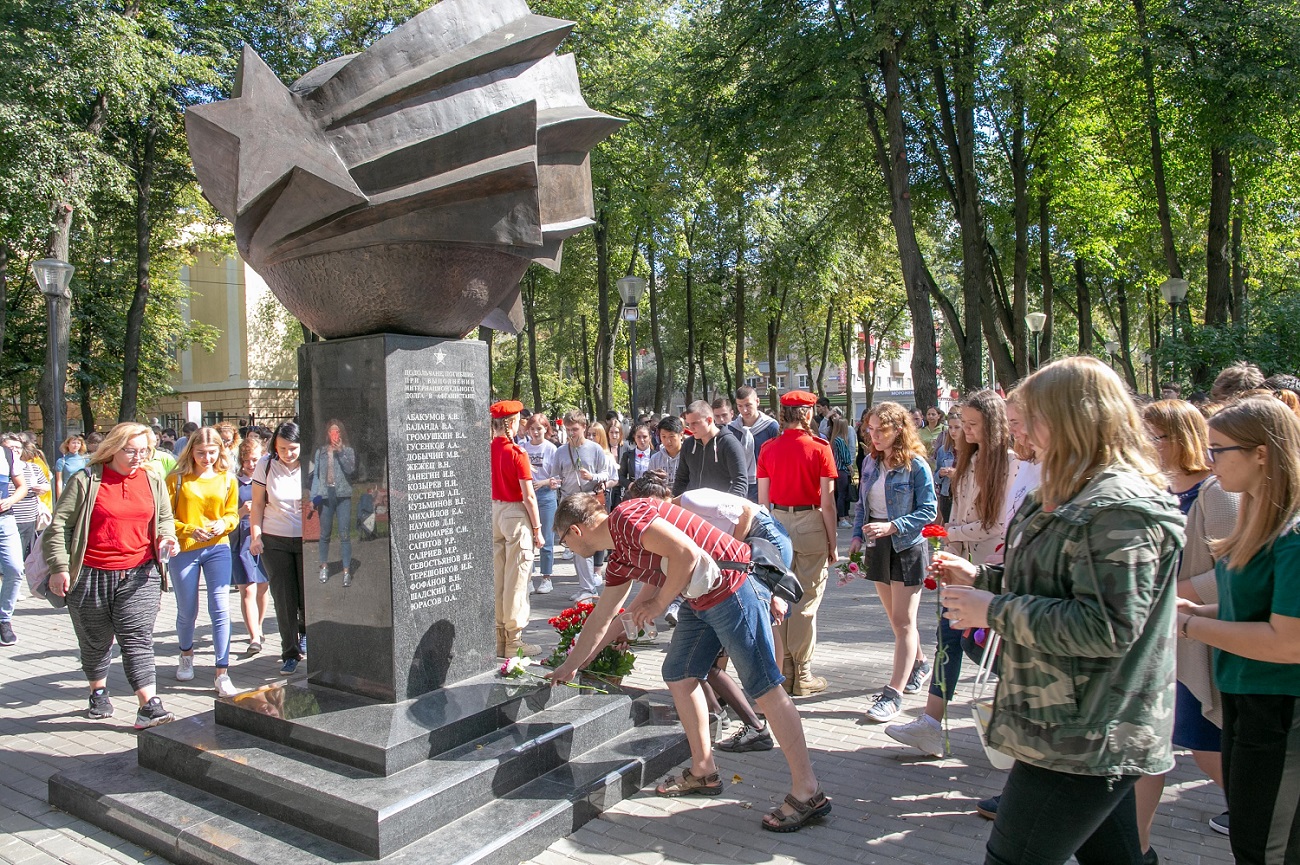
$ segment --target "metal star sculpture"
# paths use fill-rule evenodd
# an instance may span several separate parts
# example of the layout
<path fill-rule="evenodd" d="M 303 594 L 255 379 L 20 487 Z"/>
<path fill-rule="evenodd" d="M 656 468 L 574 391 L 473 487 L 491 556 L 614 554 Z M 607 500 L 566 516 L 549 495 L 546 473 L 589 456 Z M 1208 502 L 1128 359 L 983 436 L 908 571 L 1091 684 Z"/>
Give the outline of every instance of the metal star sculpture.
<path fill-rule="evenodd" d="M 363 53 L 325 63 L 286 88 L 253 50 L 245 46 L 231 100 L 190 108 L 185 122 L 195 170 L 207 199 L 233 224 L 239 251 L 289 310 L 311 330 L 327 338 L 385 332 L 461 337 L 481 325 L 516 333 L 522 326 L 518 282 L 531 261 L 558 270 L 563 240 L 594 223 L 588 151 L 624 122 L 589 108 L 582 98 L 573 56 L 554 54 L 573 23 L 531 14 L 522 0 L 442 0 L 384 37 Z"/>

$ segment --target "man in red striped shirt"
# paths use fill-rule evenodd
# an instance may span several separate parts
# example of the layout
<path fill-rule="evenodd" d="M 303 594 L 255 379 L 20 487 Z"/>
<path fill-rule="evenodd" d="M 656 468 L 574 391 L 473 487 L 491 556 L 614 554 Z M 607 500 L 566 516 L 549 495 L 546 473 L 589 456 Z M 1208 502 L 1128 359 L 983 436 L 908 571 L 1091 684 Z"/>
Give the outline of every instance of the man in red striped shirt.
<path fill-rule="evenodd" d="M 578 493 L 561 502 L 554 521 L 555 536 L 579 556 L 610 550 L 604 588 L 567 660 L 549 676 L 554 682 L 567 682 L 624 629 L 615 618 L 635 581 L 646 584 L 627 609 L 636 627 L 643 628 L 660 616 L 672 599 L 683 593 L 688 602 L 682 607 L 662 671 L 691 748 L 691 767 L 657 787 L 660 796 L 719 795 L 723 789 L 709 738 L 707 709 L 701 686 L 720 650 L 725 648 L 747 692 L 755 700 L 782 749 L 792 775 L 792 788 L 783 805 L 764 817 L 763 828 L 781 832 L 794 831 L 831 810 L 830 800 L 821 792 L 811 766 L 798 712 L 780 684 L 785 681 L 775 660 L 770 621 L 772 598 L 766 586 L 749 576 L 748 570 L 719 569 L 715 563 L 749 563 L 749 545 L 670 502 L 648 499 L 630 499 L 606 514 L 600 497 Z"/>

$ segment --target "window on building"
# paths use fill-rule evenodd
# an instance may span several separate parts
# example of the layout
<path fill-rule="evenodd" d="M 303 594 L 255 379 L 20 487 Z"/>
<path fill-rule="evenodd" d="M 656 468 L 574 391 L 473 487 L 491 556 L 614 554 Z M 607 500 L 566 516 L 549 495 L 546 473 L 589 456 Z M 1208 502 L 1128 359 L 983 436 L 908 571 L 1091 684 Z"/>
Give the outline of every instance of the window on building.
<path fill-rule="evenodd" d="M 797 378 L 797 388 L 805 390 L 809 387 L 809 378 L 807 374 L 799 374 Z"/>
<path fill-rule="evenodd" d="M 776 378 L 777 386 L 778 390 L 784 390 L 786 387 L 787 376 L 784 374 L 778 374 Z"/>

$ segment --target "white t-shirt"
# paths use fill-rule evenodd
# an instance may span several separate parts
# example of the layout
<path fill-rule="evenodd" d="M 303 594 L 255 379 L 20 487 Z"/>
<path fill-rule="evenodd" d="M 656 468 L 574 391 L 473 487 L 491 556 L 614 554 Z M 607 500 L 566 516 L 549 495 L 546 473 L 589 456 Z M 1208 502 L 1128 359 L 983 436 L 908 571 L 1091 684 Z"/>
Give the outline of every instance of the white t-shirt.
<path fill-rule="evenodd" d="M 873 520 L 882 520 L 888 518 L 887 501 L 885 489 L 885 481 L 887 472 L 882 465 L 874 482 L 868 490 L 868 517 Z"/>
<path fill-rule="evenodd" d="M 733 494 L 709 488 L 699 488 L 685 492 L 679 499 L 681 507 L 700 517 L 721 531 L 732 534 L 744 513 L 747 500 Z"/>
<path fill-rule="evenodd" d="M 532 445 L 529 437 L 518 444 L 528 456 L 532 470 L 534 485 L 549 478 L 547 467 L 551 457 L 556 452 L 556 446 L 544 438 L 539 445 Z"/>
<path fill-rule="evenodd" d="M 270 455 L 264 455 L 259 461 L 252 474 L 252 482 L 266 488 L 267 498 L 263 514 L 262 533 L 279 537 L 298 538 L 302 537 L 302 503 L 301 466 L 290 469 L 281 461 L 271 459 Z"/>
<path fill-rule="evenodd" d="M 1006 529 L 1028 494 L 1037 489 L 1040 483 L 1041 469 L 1040 464 L 1020 460 L 1018 471 L 1007 493 L 1006 510 L 1002 525 Z M 985 564 L 1003 564 L 1005 554 L 1005 538 L 1001 538 L 995 551 L 986 558 Z"/>

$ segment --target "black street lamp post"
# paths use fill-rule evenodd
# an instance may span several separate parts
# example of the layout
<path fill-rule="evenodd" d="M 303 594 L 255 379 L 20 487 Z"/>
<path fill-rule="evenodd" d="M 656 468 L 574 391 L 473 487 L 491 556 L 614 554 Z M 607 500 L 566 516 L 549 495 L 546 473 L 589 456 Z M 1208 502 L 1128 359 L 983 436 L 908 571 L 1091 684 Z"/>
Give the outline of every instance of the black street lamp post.
<path fill-rule="evenodd" d="M 623 319 L 629 323 L 629 375 L 630 415 L 631 423 L 635 424 L 638 415 L 636 325 L 639 318 L 639 302 L 646 287 L 646 279 L 635 276 L 624 276 L 617 281 L 617 286 L 622 302 L 621 314 Z"/>
<path fill-rule="evenodd" d="M 49 464 L 53 465 L 66 432 L 66 406 L 64 389 L 67 375 L 67 347 L 62 341 L 60 323 L 63 304 L 70 303 L 71 298 L 70 283 L 75 269 L 73 265 L 57 259 L 41 259 L 32 263 L 31 269 L 37 284 L 46 298 L 47 308 L 47 368 L 48 384 L 47 405 L 51 408 L 50 416 L 43 418 L 44 451 Z"/>
<path fill-rule="evenodd" d="M 1176 277 L 1169 277 L 1158 287 L 1161 295 L 1171 308 L 1171 333 L 1172 341 L 1176 343 L 1178 335 L 1178 306 L 1184 302 L 1190 285 L 1187 280 Z M 1176 382 L 1179 374 L 1176 353 L 1173 362 L 1173 378 Z M 1177 345 L 1172 348 L 1177 353 Z"/>

